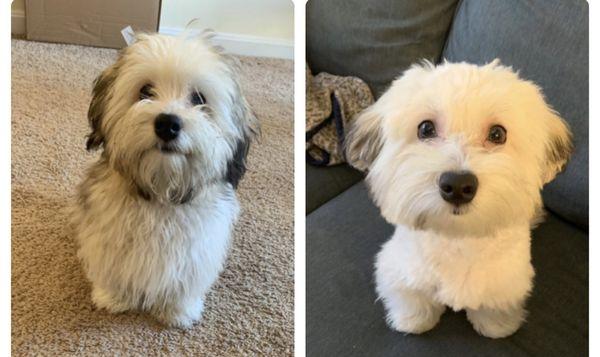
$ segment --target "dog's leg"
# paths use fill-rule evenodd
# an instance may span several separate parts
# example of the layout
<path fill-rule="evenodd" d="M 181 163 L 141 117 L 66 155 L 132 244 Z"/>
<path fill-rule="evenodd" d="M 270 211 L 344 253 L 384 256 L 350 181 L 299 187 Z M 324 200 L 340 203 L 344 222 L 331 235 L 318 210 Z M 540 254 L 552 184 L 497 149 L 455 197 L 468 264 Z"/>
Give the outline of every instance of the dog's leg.
<path fill-rule="evenodd" d="M 390 327 L 401 332 L 417 334 L 425 332 L 433 328 L 438 322 L 446 306 L 436 301 L 425 291 L 409 288 L 402 282 L 408 279 L 405 275 L 406 267 L 411 262 L 405 257 L 399 257 L 398 252 L 406 252 L 407 248 L 403 246 L 401 240 L 393 238 L 384 245 L 376 258 L 375 269 L 376 290 L 383 303 L 386 310 L 386 321 Z"/>
<path fill-rule="evenodd" d="M 418 291 L 406 289 L 396 289 L 384 292 L 379 289 L 380 294 L 387 312 L 386 316 L 386 320 L 389 326 L 398 331 L 408 333 L 419 334 L 427 331 L 433 328 L 439 321 L 440 317 L 445 309 L 444 305 L 434 301 L 425 294 Z"/>
<path fill-rule="evenodd" d="M 153 312 L 154 316 L 160 321 L 166 325 L 179 328 L 188 328 L 201 320 L 204 306 L 203 299 L 199 298 L 195 299 L 186 299 L 177 303 L 173 303 L 162 309 Z"/>
<path fill-rule="evenodd" d="M 520 327 L 526 316 L 526 312 L 520 303 L 518 306 L 508 310 L 497 310 L 482 308 L 477 310 L 467 309 L 467 318 L 472 324 L 475 330 L 481 335 L 492 338 L 502 338 L 513 334 Z"/>
<path fill-rule="evenodd" d="M 126 302 L 119 298 L 114 294 L 107 290 L 94 285 L 92 292 L 92 300 L 97 308 L 104 309 L 111 313 L 120 313 L 131 309 L 130 305 Z"/>

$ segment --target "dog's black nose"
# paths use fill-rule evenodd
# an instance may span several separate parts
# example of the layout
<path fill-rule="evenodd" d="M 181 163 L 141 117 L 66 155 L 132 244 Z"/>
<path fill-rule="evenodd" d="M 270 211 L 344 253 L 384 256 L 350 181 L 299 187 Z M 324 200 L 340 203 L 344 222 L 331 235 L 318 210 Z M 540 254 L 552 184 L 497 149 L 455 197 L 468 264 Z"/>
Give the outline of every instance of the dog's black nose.
<path fill-rule="evenodd" d="M 459 172 L 444 172 L 441 176 L 439 181 L 440 193 L 443 199 L 448 202 L 457 205 L 468 203 L 474 199 L 478 186 L 478 179 L 473 173 L 466 171 Z"/>
<path fill-rule="evenodd" d="M 160 113 L 156 118 L 154 123 L 155 131 L 156 135 L 164 141 L 167 142 L 175 139 L 178 135 L 182 127 L 182 123 L 180 118 L 176 115 L 172 114 Z"/>

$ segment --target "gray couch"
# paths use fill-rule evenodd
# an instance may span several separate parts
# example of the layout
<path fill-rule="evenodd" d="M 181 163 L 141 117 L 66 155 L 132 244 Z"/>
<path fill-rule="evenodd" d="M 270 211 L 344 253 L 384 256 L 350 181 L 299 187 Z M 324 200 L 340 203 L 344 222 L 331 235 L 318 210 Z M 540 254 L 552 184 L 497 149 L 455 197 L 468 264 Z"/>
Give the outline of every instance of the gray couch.
<path fill-rule="evenodd" d="M 376 300 L 373 283 L 373 259 L 381 244 L 390 237 L 394 228 L 384 221 L 370 199 L 361 173 L 345 165 L 327 168 L 307 166 L 307 356 L 583 356 L 588 354 L 588 8 L 585 0 L 418 0 L 381 0 L 368 2 L 359 0 L 310 0 L 307 5 L 307 60 L 314 74 L 323 71 L 339 75 L 355 75 L 365 80 L 378 97 L 392 80 L 411 64 L 425 58 L 437 62 L 443 59 L 484 64 L 497 57 L 542 87 L 549 102 L 570 125 L 574 135 L 575 151 L 565 171 L 544 189 L 543 195 L 548 214 L 545 222 L 533 231 L 532 258 L 536 274 L 534 290 L 527 304 L 528 320 L 517 333 L 505 339 L 493 340 L 478 336 L 461 312 L 446 311 L 437 327 L 423 335 L 404 335 L 391 330 L 385 325 L 383 307 Z"/>

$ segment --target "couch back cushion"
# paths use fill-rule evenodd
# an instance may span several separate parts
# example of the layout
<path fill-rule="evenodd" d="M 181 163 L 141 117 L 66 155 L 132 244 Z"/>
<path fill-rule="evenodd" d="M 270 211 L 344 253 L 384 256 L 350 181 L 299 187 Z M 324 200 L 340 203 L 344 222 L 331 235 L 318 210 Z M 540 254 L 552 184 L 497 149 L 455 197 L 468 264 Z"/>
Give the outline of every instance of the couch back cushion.
<path fill-rule="evenodd" d="M 307 60 L 314 74 L 322 72 L 345 76 L 355 76 L 364 80 L 370 87 L 376 97 L 380 96 L 394 78 L 410 65 L 422 59 L 428 59 L 436 63 L 440 58 L 458 0 L 381 0 L 375 1 L 353 0 L 309 0 L 306 5 L 307 15 Z"/>
<path fill-rule="evenodd" d="M 463 61 L 482 64 L 500 57 L 502 64 L 511 65 L 523 77 L 533 81 L 542 87 L 548 102 L 569 124 L 574 135 L 575 150 L 564 172 L 544 188 L 543 196 L 546 207 L 560 216 L 586 229 L 588 225 L 588 124 L 589 120 L 588 103 L 588 36 L 588 5 L 586 0 L 505 0 L 501 1 L 487 0 L 464 0 L 459 3 L 443 54 L 444 58 L 452 62 Z"/>

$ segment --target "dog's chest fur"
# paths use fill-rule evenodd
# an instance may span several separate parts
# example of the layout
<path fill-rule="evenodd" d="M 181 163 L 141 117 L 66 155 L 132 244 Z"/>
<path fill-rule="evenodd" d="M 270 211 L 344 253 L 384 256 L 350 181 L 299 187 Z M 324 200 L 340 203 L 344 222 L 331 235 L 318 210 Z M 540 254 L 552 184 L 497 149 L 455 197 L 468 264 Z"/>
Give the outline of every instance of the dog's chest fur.
<path fill-rule="evenodd" d="M 436 300 L 456 310 L 467 308 L 476 309 L 484 306 L 490 308 L 503 308 L 529 293 L 534 272 L 530 262 L 530 239 L 528 226 L 508 228 L 491 237 L 468 238 L 458 237 L 446 237 L 432 233 L 412 230 L 402 226 L 397 226 L 394 236 L 384 246 L 379 264 L 384 264 L 396 274 L 396 279 L 400 279 L 403 285 L 425 292 Z"/>
<path fill-rule="evenodd" d="M 227 251 L 231 228 L 239 209 L 233 188 L 227 183 L 220 183 L 204 188 L 190 201 L 184 204 L 161 204 L 132 195 L 130 189 L 118 176 L 108 175 L 101 179 L 96 179 L 87 186 L 84 181 L 85 201 L 80 201 L 82 208 L 76 212 L 75 222 L 80 246 L 79 255 L 83 261 L 89 279 L 96 284 L 123 291 L 125 299 L 140 301 L 145 308 L 190 289 L 198 290 L 200 296 L 208 288 L 221 270 Z"/>

